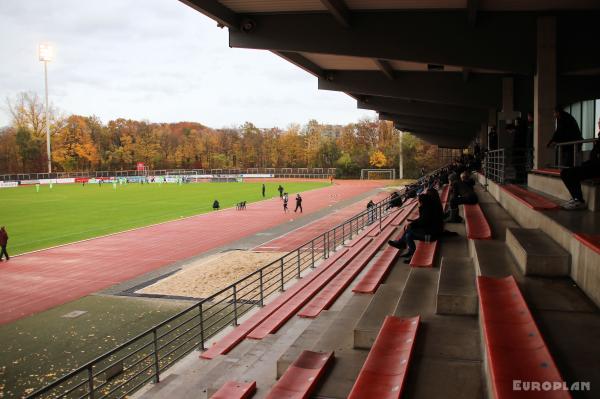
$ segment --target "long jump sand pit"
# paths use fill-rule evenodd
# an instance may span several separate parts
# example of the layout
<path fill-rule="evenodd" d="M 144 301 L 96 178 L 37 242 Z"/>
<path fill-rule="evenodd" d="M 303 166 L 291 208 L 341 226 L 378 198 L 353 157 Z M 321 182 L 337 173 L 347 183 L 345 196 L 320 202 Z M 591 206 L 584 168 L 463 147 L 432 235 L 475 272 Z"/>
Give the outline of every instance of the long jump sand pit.
<path fill-rule="evenodd" d="M 135 293 L 200 298 L 207 297 L 275 260 L 283 256 L 285 252 L 257 252 L 241 250 L 237 250 L 216 255 L 190 263 L 178 272 L 144 288 Z"/>

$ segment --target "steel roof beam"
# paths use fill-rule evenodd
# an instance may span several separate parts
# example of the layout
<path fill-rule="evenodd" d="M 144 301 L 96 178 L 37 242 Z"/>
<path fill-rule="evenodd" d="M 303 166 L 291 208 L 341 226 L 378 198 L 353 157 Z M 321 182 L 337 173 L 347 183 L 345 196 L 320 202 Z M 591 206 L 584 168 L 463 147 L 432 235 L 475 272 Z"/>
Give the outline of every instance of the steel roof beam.
<path fill-rule="evenodd" d="M 388 61 L 384 60 L 376 59 L 374 60 L 373 60 L 376 65 L 380 70 L 388 79 L 393 80 L 395 79 L 395 72 L 391 65 Z"/>
<path fill-rule="evenodd" d="M 321 0 L 321 2 L 329 11 L 338 22 L 345 28 L 350 28 L 351 24 L 351 13 L 347 6 L 343 0 Z"/>
<path fill-rule="evenodd" d="M 251 16 L 257 27 L 249 33 L 236 31 L 230 31 L 230 45 L 234 47 L 302 52 L 363 57 L 374 59 L 411 61 L 425 63 L 471 67 L 533 75 L 535 68 L 536 19 L 533 13 L 485 13 L 478 16 L 476 32 L 465 22 L 464 11 L 404 11 L 400 12 L 352 12 L 352 29 L 346 29 L 338 24 L 331 24 L 330 15 L 325 13 L 255 14 Z"/>
<path fill-rule="evenodd" d="M 419 72 L 405 72 L 391 81 L 378 72 L 374 71 L 336 71 L 330 75 L 330 79 L 319 79 L 318 86 L 320 90 L 349 91 L 356 94 L 408 99 L 427 102 L 448 104 L 478 108 L 498 108 L 501 104 L 501 81 L 502 75 L 480 74 L 473 74 L 468 82 L 464 82 L 461 73 L 445 72 L 441 73 Z"/>
<path fill-rule="evenodd" d="M 294 52 L 280 51 L 271 51 L 275 54 L 279 56 L 289 62 L 297 66 L 316 77 L 321 78 L 326 78 L 326 71 L 302 55 Z"/>
<path fill-rule="evenodd" d="M 216 21 L 221 26 L 227 27 L 233 30 L 238 30 L 240 27 L 241 19 L 239 15 L 215 0 L 178 0 L 181 2 L 211 18 Z"/>
<path fill-rule="evenodd" d="M 441 120 L 461 121 L 466 122 L 477 123 L 486 122 L 488 119 L 488 109 L 460 107 L 448 105 L 406 100 L 386 97 L 368 96 L 360 96 L 354 95 L 359 98 L 357 102 L 357 108 L 373 110 L 385 112 L 393 114 L 434 118 Z"/>
<path fill-rule="evenodd" d="M 407 123 L 412 125 L 419 126 L 456 130 L 475 131 L 481 126 L 479 124 L 460 122 L 418 117 L 412 116 L 400 115 L 383 112 L 379 112 L 379 119 L 386 120 L 390 120 L 401 123 Z"/>

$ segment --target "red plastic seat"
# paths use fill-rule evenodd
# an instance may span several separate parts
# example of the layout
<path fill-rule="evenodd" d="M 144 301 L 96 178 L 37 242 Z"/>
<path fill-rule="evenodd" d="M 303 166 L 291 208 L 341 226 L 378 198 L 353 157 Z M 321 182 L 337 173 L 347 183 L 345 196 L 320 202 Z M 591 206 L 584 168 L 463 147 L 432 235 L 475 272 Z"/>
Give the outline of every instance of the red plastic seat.
<path fill-rule="evenodd" d="M 392 316 L 387 316 L 360 372 L 348 397 L 350 399 L 374 398 L 383 399 L 399 398 L 402 393 L 407 369 L 410 362 L 420 318 L 419 316 L 403 319 Z"/>
<path fill-rule="evenodd" d="M 297 282 L 289 289 L 280 295 L 274 300 L 255 313 L 249 318 L 234 329 L 200 355 L 201 358 L 212 359 L 222 354 L 226 354 L 247 336 L 250 332 L 287 302 L 303 290 L 309 284 L 325 272 L 341 258 L 348 250 L 342 249 L 318 267 L 311 273 L 301 280 Z"/>
<path fill-rule="evenodd" d="M 306 306 L 297 315 L 303 317 L 313 318 L 319 315 L 321 311 L 328 309 L 350 284 L 379 250 L 382 245 L 384 245 L 395 231 L 395 227 L 390 227 L 384 231 L 372 244 L 356 257 L 356 259 L 347 266 L 320 292 L 310 300 Z"/>
<path fill-rule="evenodd" d="M 513 390 L 513 382 L 517 380 L 536 383 L 562 383 L 563 379 L 536 325 L 516 282 L 512 276 L 499 279 L 479 276 L 477 280 L 477 287 L 479 295 L 480 316 L 486 348 L 487 358 L 494 397 L 498 399 L 511 398 L 530 397 L 570 398 L 569 392 L 560 390 L 542 392 L 550 395 L 538 395 L 534 392 L 517 391 Z"/>
<path fill-rule="evenodd" d="M 470 239 L 492 239 L 491 229 L 484 214 L 483 213 L 479 204 L 463 205 L 465 220 L 467 237 Z"/>
<path fill-rule="evenodd" d="M 437 252 L 438 241 L 430 242 L 421 241 L 417 241 L 416 249 L 414 253 L 410 262 L 410 266 L 415 267 L 432 267 L 435 256 L 436 250 Z"/>
<path fill-rule="evenodd" d="M 304 350 L 292 365 L 290 365 L 286 371 L 276 384 L 272 388 L 266 398 L 269 399 L 284 399 L 291 398 L 295 399 L 306 398 L 310 396 L 320 379 L 331 364 L 334 358 L 334 352 L 323 353 Z"/>
<path fill-rule="evenodd" d="M 550 200 L 538 194 L 516 185 L 511 184 L 507 185 L 499 186 L 509 194 L 517 199 L 528 207 L 532 209 L 539 210 L 554 210 L 559 209 L 558 205 Z"/>
<path fill-rule="evenodd" d="M 583 244 L 594 251 L 600 254 L 600 234 L 574 233 L 574 237 Z"/>
<path fill-rule="evenodd" d="M 309 284 L 305 284 L 302 291 L 300 292 L 261 321 L 258 325 L 254 325 L 252 330 L 247 334 L 247 338 L 254 339 L 261 339 L 276 331 L 313 297 L 337 275 L 345 268 L 347 264 L 357 257 L 370 242 L 371 238 L 362 240 L 360 244 L 354 247 L 333 266 L 313 280 Z"/>
<path fill-rule="evenodd" d="M 530 172 L 541 174 L 556 176 L 560 176 L 560 169 L 548 168 L 542 168 L 538 169 L 535 169 Z"/>
<path fill-rule="evenodd" d="M 398 249 L 390 246 L 384 250 L 382 254 L 353 289 L 352 291 L 358 293 L 374 293 L 397 258 L 400 252 Z"/>
<path fill-rule="evenodd" d="M 256 391 L 256 382 L 254 381 L 244 383 L 240 383 L 235 381 L 229 381 L 221 387 L 216 393 L 212 395 L 210 399 L 247 399 L 252 397 Z"/>

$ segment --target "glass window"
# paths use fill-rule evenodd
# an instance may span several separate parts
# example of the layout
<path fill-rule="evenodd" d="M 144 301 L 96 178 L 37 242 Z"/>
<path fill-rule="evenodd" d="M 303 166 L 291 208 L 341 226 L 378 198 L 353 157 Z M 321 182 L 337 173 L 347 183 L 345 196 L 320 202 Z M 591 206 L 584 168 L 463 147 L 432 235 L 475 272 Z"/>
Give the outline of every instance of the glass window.
<path fill-rule="evenodd" d="M 600 118 L 600 99 L 598 99 L 595 101 L 596 105 L 595 109 L 594 126 L 594 131 L 597 133 L 600 129 L 598 126 L 598 121 Z"/>
<path fill-rule="evenodd" d="M 582 128 L 582 121 L 581 114 L 582 104 L 583 103 L 579 102 L 571 105 L 571 114 L 575 119 L 576 120 L 579 127 Z"/>
<path fill-rule="evenodd" d="M 585 139 L 594 138 L 594 128 L 595 100 L 591 100 L 582 102 L 582 107 L 581 114 L 582 112 L 581 125 L 581 129 L 583 138 Z M 583 150 L 586 151 L 591 150 L 592 146 L 591 142 L 583 145 Z"/>

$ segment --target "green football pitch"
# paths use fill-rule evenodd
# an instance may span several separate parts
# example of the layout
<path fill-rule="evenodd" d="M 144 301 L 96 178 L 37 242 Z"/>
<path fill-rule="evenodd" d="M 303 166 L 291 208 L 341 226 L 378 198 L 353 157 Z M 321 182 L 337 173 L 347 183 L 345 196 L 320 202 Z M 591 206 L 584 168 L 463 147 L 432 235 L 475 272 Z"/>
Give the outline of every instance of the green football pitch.
<path fill-rule="evenodd" d="M 153 184 L 143 184 L 135 183 L 114 186 L 106 183 L 101 186 L 90 184 L 83 186 L 79 184 L 54 185 L 52 189 L 45 185 L 40 187 L 38 193 L 35 186 L 30 186 L 0 190 L 0 225 L 5 225 L 10 238 L 8 248 L 11 255 L 17 254 L 157 223 L 208 212 L 212 210 L 213 201 L 218 198 L 221 208 L 233 207 L 239 201 L 255 202 L 263 199 L 261 192 L 262 183 L 245 183 Z M 321 182 L 286 182 L 281 184 L 289 194 L 322 187 L 328 184 Z M 266 183 L 266 198 L 278 196 L 277 189 L 279 182 Z"/>

